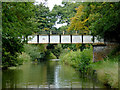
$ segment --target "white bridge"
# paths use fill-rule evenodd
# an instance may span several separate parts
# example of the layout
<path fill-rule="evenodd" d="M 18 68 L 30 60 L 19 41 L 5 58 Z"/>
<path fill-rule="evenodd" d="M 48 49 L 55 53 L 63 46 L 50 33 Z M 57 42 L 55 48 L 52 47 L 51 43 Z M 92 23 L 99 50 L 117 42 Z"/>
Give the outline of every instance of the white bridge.
<path fill-rule="evenodd" d="M 84 44 L 104 44 L 104 39 L 102 39 L 98 40 L 97 37 L 89 35 L 30 35 L 32 36 L 28 36 L 28 44 L 48 44 L 46 43 L 55 44 L 60 44 L 58 43 L 65 44 L 79 44 L 77 43 Z"/>
<path fill-rule="evenodd" d="M 93 48 L 93 62 L 95 61 L 99 61 L 99 59 L 102 60 L 103 58 L 102 54 L 100 54 L 98 53 L 100 52 L 95 49 L 100 48 L 101 52 L 102 51 L 104 51 L 104 49 L 101 49 L 101 47 L 104 48 L 105 48 L 105 44 L 106 45 L 104 41 L 104 39 L 98 39 L 97 37 L 89 35 L 73 35 L 75 34 L 71 35 L 70 34 L 66 35 L 54 35 L 50 34 L 46 35 L 43 35 L 39 34 L 41 35 L 37 34 L 39 35 L 34 35 L 28 36 L 28 44 L 92 44 Z"/>

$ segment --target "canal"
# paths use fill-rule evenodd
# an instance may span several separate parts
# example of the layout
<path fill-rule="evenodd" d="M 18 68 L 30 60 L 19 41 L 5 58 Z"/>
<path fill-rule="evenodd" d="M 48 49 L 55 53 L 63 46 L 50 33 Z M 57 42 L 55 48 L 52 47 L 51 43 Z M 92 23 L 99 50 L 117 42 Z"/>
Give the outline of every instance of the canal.
<path fill-rule="evenodd" d="M 3 70 L 2 73 L 2 88 L 104 88 L 104 84 L 103 86 L 97 79 L 95 74 L 93 75 L 83 75 L 78 71 L 77 71 L 73 68 L 70 66 L 66 65 L 62 65 L 57 61 L 46 61 L 48 62 L 34 63 L 27 63 L 23 65 L 16 67 L 18 68 L 13 69 Z"/>

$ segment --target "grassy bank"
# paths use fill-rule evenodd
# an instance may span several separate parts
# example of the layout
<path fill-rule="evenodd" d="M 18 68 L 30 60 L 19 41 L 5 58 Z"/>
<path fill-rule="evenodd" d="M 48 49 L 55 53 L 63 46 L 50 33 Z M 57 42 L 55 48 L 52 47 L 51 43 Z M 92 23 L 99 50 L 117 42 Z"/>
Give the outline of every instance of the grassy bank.
<path fill-rule="evenodd" d="M 118 57 L 120 56 L 117 56 L 113 58 L 109 58 L 105 60 L 107 61 L 102 61 L 91 64 L 92 69 L 96 70 L 97 76 L 100 81 L 106 85 L 108 85 L 112 87 L 113 88 L 117 88 L 118 86 L 118 61 L 116 60 L 120 59 Z"/>
<path fill-rule="evenodd" d="M 109 54 L 108 57 L 104 59 L 104 61 L 97 62 L 90 65 L 92 68 L 92 69 L 96 70 L 96 71 L 98 78 L 102 83 L 110 85 L 112 88 L 118 88 L 118 63 L 120 59 L 120 45 L 113 49 Z"/>
<path fill-rule="evenodd" d="M 89 49 L 85 49 L 85 50 L 81 52 L 80 50 L 76 51 L 69 51 L 69 52 L 67 51 L 60 56 L 61 62 L 62 63 L 67 64 L 72 66 L 78 70 L 84 72 L 86 72 L 88 68 L 91 68 L 91 70 L 96 70 L 98 80 L 102 82 L 103 84 L 111 86 L 113 88 L 117 88 L 118 86 L 118 61 L 120 57 L 120 56 L 117 52 L 117 55 L 112 56 L 108 58 L 108 57 L 103 61 L 96 62 L 94 63 L 92 62 L 93 58 L 93 56 L 92 58 L 93 54 L 92 47 Z"/>

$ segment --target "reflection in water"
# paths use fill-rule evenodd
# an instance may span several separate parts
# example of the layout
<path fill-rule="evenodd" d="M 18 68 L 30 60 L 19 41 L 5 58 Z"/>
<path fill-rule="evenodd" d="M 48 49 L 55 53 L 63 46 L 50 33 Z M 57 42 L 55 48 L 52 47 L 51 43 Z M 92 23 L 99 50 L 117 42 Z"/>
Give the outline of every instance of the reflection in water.
<path fill-rule="evenodd" d="M 84 75 L 84 76 L 80 74 L 80 73 L 76 71 L 71 67 L 66 65 L 61 65 L 57 63 L 59 62 L 44 62 L 42 63 L 37 63 L 39 64 L 32 63 L 28 63 L 21 66 L 17 67 L 17 69 L 11 70 L 3 70 L 2 73 L 3 74 L 2 81 L 2 87 L 5 88 L 88 88 L 99 87 L 97 88 L 103 87 L 102 84 L 99 83 L 96 78 L 89 75 Z"/>
<path fill-rule="evenodd" d="M 55 78 L 54 76 L 55 83 L 54 81 L 55 85 L 55 88 L 60 88 L 59 83 L 59 72 L 60 66 L 59 64 L 56 68 L 54 74 L 55 72 Z"/>

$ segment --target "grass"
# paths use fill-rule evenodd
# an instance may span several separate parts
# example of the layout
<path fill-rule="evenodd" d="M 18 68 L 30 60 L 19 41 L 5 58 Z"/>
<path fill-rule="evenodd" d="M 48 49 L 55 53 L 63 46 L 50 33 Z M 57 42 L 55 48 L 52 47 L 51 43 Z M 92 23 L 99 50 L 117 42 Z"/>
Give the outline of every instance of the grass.
<path fill-rule="evenodd" d="M 113 59 L 109 58 L 105 61 L 98 62 L 94 63 L 91 65 L 92 69 L 96 70 L 98 79 L 103 83 L 106 84 L 110 85 L 112 88 L 118 88 L 118 61 L 117 63 L 118 58 L 117 55 L 114 59 L 112 58 Z"/>

